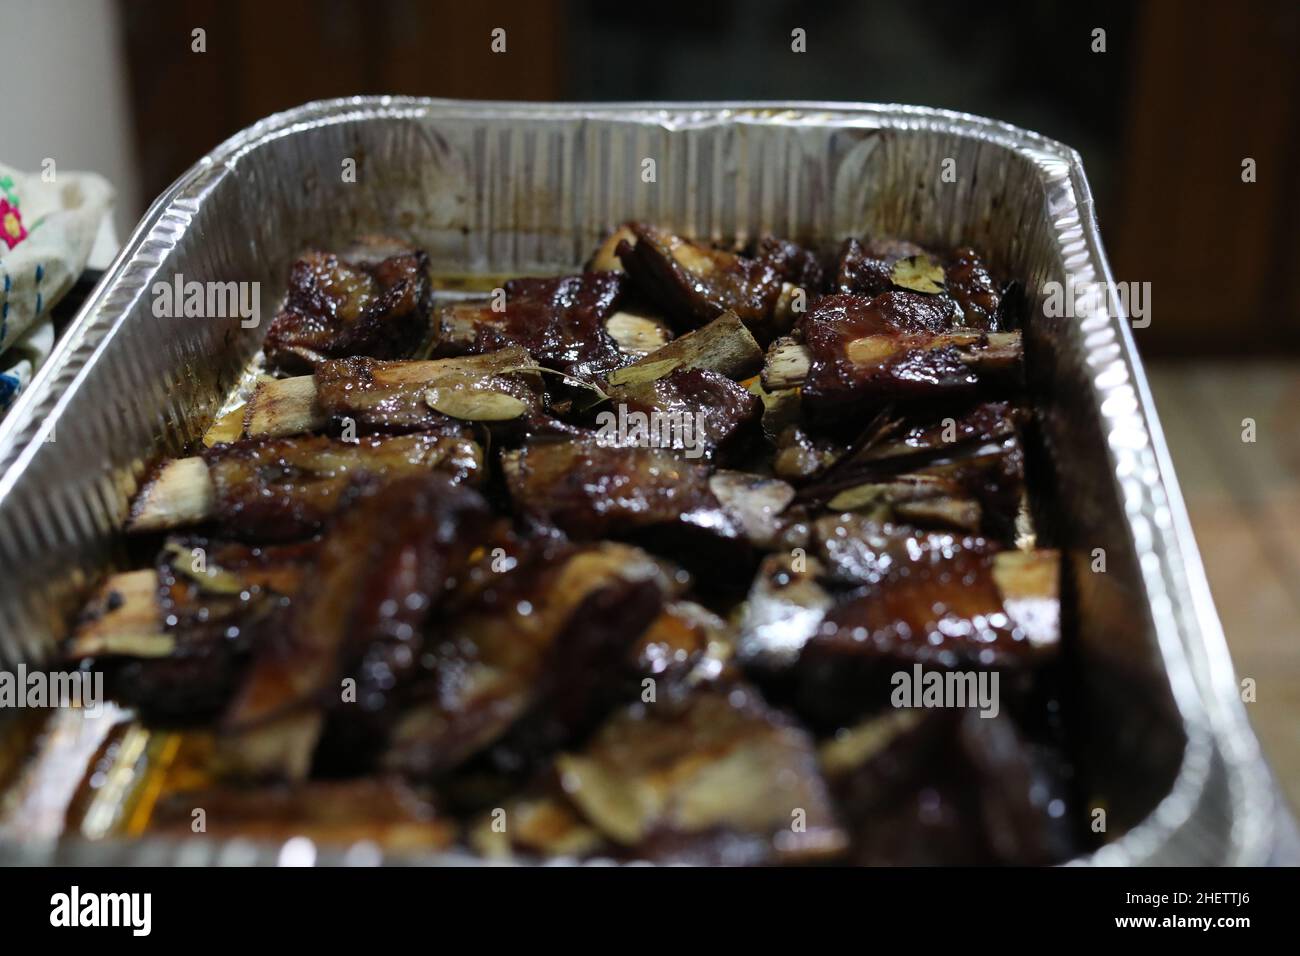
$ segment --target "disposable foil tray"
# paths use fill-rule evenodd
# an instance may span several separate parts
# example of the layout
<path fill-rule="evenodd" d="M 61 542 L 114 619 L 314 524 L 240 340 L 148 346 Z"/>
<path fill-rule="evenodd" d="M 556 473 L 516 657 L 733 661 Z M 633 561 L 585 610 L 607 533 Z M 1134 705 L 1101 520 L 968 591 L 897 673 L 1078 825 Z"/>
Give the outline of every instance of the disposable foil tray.
<path fill-rule="evenodd" d="M 1027 290 L 1026 363 L 1055 505 L 1042 536 L 1065 555 L 1064 607 L 1074 742 L 1092 811 L 1105 811 L 1105 845 L 1077 862 L 1098 864 L 1257 863 L 1275 860 L 1291 826 L 1249 727 L 1177 485 L 1123 309 L 1094 309 L 1070 318 L 1048 318 L 1042 305 L 1052 282 L 1067 287 L 1111 280 L 1081 162 L 1075 151 L 1041 136 L 986 119 L 925 108 L 845 103 L 529 104 L 365 97 L 314 103 L 262 120 L 205 156 L 156 201 L 31 387 L 0 426 L 0 669 L 47 665 L 91 587 L 109 571 L 129 568 L 120 528 L 148 461 L 180 452 L 202 433 L 258 347 L 266 327 L 243 328 L 239 318 L 160 318 L 153 310 L 153 283 L 184 280 L 260 282 L 262 317 L 274 315 L 291 261 L 306 247 L 341 248 L 360 233 L 395 233 L 428 250 L 435 274 L 556 273 L 578 267 L 613 225 L 637 218 L 695 237 L 731 242 L 767 233 L 821 244 L 862 234 L 893 234 L 940 246 L 974 244 Z M 28 801 L 0 822 L 0 858 L 11 861 L 194 863 L 275 862 L 279 847 L 242 841 L 60 837 L 58 799 L 87 769 L 75 756 L 25 782 Z M 70 710 L 51 734 L 87 740 L 83 761 L 100 733 L 80 711 Z M 0 712 L 0 742 L 16 721 Z M 463 862 L 443 854 L 420 862 Z M 349 860 L 323 851 L 318 860 Z"/>

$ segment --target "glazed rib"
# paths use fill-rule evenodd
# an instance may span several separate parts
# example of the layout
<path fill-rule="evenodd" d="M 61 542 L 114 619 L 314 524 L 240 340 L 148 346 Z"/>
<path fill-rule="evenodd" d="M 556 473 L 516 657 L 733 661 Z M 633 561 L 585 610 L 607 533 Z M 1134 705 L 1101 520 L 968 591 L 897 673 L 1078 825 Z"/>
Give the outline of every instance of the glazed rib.
<path fill-rule="evenodd" d="M 387 479 L 428 471 L 439 471 L 460 482 L 478 482 L 483 464 L 480 446 L 465 435 L 418 434 L 364 437 L 352 443 L 317 435 L 282 438 L 254 438 L 214 446 L 199 456 L 165 462 L 135 500 L 127 530 L 138 533 L 171 529 L 214 519 L 228 533 L 239 537 L 281 540 L 310 534 L 319 529 L 335 511 L 348 505 L 349 488 L 363 475 Z"/>
<path fill-rule="evenodd" d="M 361 357 L 321 362 L 314 375 L 263 382 L 245 408 L 245 428 L 247 435 L 284 436 L 325 429 L 330 423 L 350 420 L 358 433 L 418 431 L 448 426 L 448 416 L 435 411 L 428 401 L 429 389 L 462 393 L 494 392 L 509 395 L 533 410 L 541 408 L 542 384 L 536 365 L 524 350 L 509 347 L 489 354 L 436 360 L 384 362 Z"/>
<path fill-rule="evenodd" d="M 467 850 L 505 859 L 591 858 L 695 864 L 1060 862 L 1074 850 L 1074 788 L 1061 722 L 1061 553 L 1036 544 L 1025 465 L 1036 430 L 1024 394 L 1015 294 L 970 247 L 934 253 L 904 239 L 849 239 L 839 251 L 767 235 L 723 247 L 632 222 L 608 235 L 582 273 L 503 281 L 503 295 L 441 307 L 431 330 L 426 255 L 393 243 L 300 259 L 264 347 L 271 370 L 248 399 L 209 427 L 198 454 L 161 463 L 132 503 L 130 532 L 168 532 L 152 567 L 112 575 L 95 594 L 63 649 L 68 666 L 94 666 L 147 728 L 183 726 L 202 762 L 156 802 L 149 829 L 176 834 L 199 803 L 218 815 L 213 832 L 277 838 L 291 831 L 328 843 L 364 838 L 403 851 Z M 992 698 L 895 699 L 898 676 L 978 689 L 993 680 Z"/>
<path fill-rule="evenodd" d="M 285 372 L 306 370 L 329 358 L 357 355 L 395 359 L 408 355 L 428 336 L 431 295 L 427 254 L 417 250 L 404 250 L 376 261 L 346 260 L 330 253 L 312 252 L 295 262 L 291 270 L 286 304 L 271 323 L 264 346 L 269 366 Z"/>
<path fill-rule="evenodd" d="M 521 278 L 504 283 L 500 310 L 493 307 L 498 303 L 459 303 L 444 308 L 440 318 L 443 335 L 438 355 L 487 354 L 506 348 L 524 349 L 538 364 L 579 378 L 605 374 L 625 363 L 625 356 L 606 327 L 623 297 L 626 281 L 624 276 L 610 272 L 595 272 L 558 278 Z"/>
<path fill-rule="evenodd" d="M 960 331 L 921 336 L 870 335 L 848 341 L 840 354 L 840 361 L 849 367 L 845 375 L 861 377 L 864 394 L 879 396 L 896 396 L 905 391 L 901 388 L 892 393 L 887 386 L 878 386 L 866 380 L 886 363 L 895 364 L 932 352 L 939 361 L 949 349 L 959 366 L 943 366 L 950 378 L 944 381 L 943 387 L 961 389 L 973 387 L 984 375 L 1014 374 L 1022 359 L 1020 332 L 983 333 Z M 764 387 L 774 391 L 803 386 L 822 371 L 829 359 L 819 358 L 809 346 L 786 339 L 776 341 L 766 355 L 763 373 Z M 814 365 L 819 362 L 818 371 L 814 373 Z"/>

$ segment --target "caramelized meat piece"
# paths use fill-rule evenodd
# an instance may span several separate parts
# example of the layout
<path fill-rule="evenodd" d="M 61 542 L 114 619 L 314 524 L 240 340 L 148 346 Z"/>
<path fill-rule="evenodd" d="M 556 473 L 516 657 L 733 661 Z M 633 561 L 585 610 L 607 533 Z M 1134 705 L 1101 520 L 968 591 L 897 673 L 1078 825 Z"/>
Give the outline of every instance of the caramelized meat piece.
<path fill-rule="evenodd" d="M 587 271 L 602 271 L 623 272 L 623 267 L 617 253 L 619 245 L 623 242 L 635 243 L 636 237 L 629 225 L 624 224 L 609 234 L 593 254 L 586 267 Z"/>
<path fill-rule="evenodd" d="M 1007 327 L 1002 314 L 1002 297 L 983 260 L 973 248 L 963 247 L 954 251 L 952 258 L 945 268 L 945 282 L 948 293 L 955 301 L 963 314 L 958 323 L 962 327 L 992 331 L 1000 331 Z"/>
<path fill-rule="evenodd" d="M 431 429 L 456 433 L 461 428 L 446 414 L 435 410 L 429 399 L 430 389 L 436 389 L 446 408 L 469 421 L 474 414 L 472 404 L 462 403 L 465 410 L 445 402 L 448 396 L 460 395 L 472 398 L 491 392 L 515 398 L 526 410 L 541 411 L 544 391 L 540 376 L 528 370 L 533 364 L 526 351 L 511 347 L 485 356 L 413 362 L 383 362 L 365 358 L 351 358 L 322 363 L 315 372 L 316 402 L 322 414 L 332 420 L 352 419 L 359 432 L 401 432 Z"/>
<path fill-rule="evenodd" d="M 670 450 L 649 447 L 609 446 L 592 441 L 530 442 L 520 450 L 503 455 L 502 464 L 516 509 L 542 523 L 554 525 L 577 539 L 597 539 L 658 525 L 684 523 L 736 537 L 740 533 L 735 521 L 721 513 L 719 504 L 708 487 L 708 467 L 687 461 Z"/>
<path fill-rule="evenodd" d="M 637 671 L 655 680 L 656 700 L 665 693 L 676 694 L 687 693 L 697 687 L 736 677 L 731 661 L 734 641 L 731 626 L 715 614 L 695 602 L 681 600 L 669 603 L 644 632 L 636 647 Z"/>
<path fill-rule="evenodd" d="M 812 435 L 797 425 L 790 425 L 782 430 L 775 438 L 776 454 L 773 464 L 774 473 L 780 478 L 796 483 L 810 479 L 832 466 L 845 453 L 843 446 L 825 437 Z"/>
<path fill-rule="evenodd" d="M 316 843 L 343 846 L 365 841 L 392 852 L 432 851 L 446 849 L 454 842 L 458 831 L 453 821 L 440 817 L 431 803 L 402 782 L 384 777 L 346 781 L 314 781 L 293 786 L 229 787 L 174 792 L 160 799 L 150 820 L 150 831 L 161 835 L 190 836 L 196 808 L 204 810 L 205 833 L 218 838 L 239 837 L 283 842 L 294 836 L 304 836 Z"/>
<path fill-rule="evenodd" d="M 1058 761 L 1041 747 L 1026 742 L 1009 716 L 983 718 L 974 712 L 932 711 L 897 711 L 822 748 L 822 763 L 851 837 L 850 861 L 859 865 L 1040 865 L 1063 862 L 1075 852 L 1065 778 Z"/>
<path fill-rule="evenodd" d="M 664 320 L 640 307 L 620 307 L 604 320 L 602 329 L 615 343 L 625 363 L 642 358 L 672 341 L 672 330 Z M 504 319 L 503 313 L 492 311 L 481 302 L 459 302 L 443 308 L 439 321 L 442 331 L 434 356 L 466 355 L 473 351 L 480 330 L 494 325 L 499 331 Z M 607 365 L 610 360 L 605 339 L 599 338 L 574 347 L 579 351 L 600 358 L 592 367 Z M 571 373 L 581 375 L 589 370 L 578 365 Z M 528 338 L 537 338 L 539 333 L 529 332 Z M 621 263 L 616 272 L 624 272 Z"/>
<path fill-rule="evenodd" d="M 965 665 L 993 666 L 1020 658 L 1032 649 L 1027 636 L 1006 613 L 993 571 L 993 558 L 984 552 L 983 540 L 950 545 L 940 536 L 919 540 L 900 570 L 854 592 L 830 611 L 805 652 L 805 660 L 843 659 L 858 654 L 889 659 L 891 668 L 903 661 L 953 668 Z"/>
<path fill-rule="evenodd" d="M 952 316 L 956 327 L 987 331 L 1002 331 L 1010 327 L 1002 296 L 979 253 L 971 247 L 959 247 L 941 264 L 943 273 L 942 292 L 933 297 L 944 314 Z M 835 285 L 838 292 L 874 297 L 899 287 L 894 283 L 894 266 L 901 259 L 925 256 L 925 250 L 912 243 L 895 240 L 874 240 L 864 245 L 856 239 L 848 239 L 840 251 Z"/>
<path fill-rule="evenodd" d="M 606 374 L 627 361 L 614 338 L 606 331 L 605 322 L 615 313 L 624 293 L 625 277 L 614 272 L 594 272 L 558 278 L 518 278 L 505 283 L 505 311 L 495 312 L 489 304 L 475 303 L 455 304 L 442 311 L 443 340 L 438 355 L 491 353 L 504 348 L 522 348 L 540 365 L 580 378 Z"/>
<path fill-rule="evenodd" d="M 937 297 L 904 290 L 891 290 L 871 298 L 854 295 L 835 295 L 824 298 L 800 323 L 804 339 L 816 356 L 840 353 L 852 341 L 872 336 L 928 336 L 947 331 L 951 326 L 950 319 Z"/>
<path fill-rule="evenodd" d="M 832 509 L 865 511 L 877 520 L 966 529 L 1010 542 L 1016 537 L 1018 516 L 1024 496 L 1024 454 L 1018 431 L 1024 411 L 1006 402 L 988 402 L 918 415 L 907 415 L 875 427 L 867 440 L 848 452 L 801 491 L 803 499 L 827 502 Z"/>
<path fill-rule="evenodd" d="M 628 540 L 678 561 L 691 570 L 707 575 L 710 588 L 743 590 L 755 563 L 754 546 L 765 546 L 749 538 L 750 530 L 765 531 L 771 523 L 757 522 L 751 530 L 743 516 L 722 505 L 712 487 L 708 467 L 661 448 L 606 446 L 591 441 L 533 442 L 502 456 L 502 467 L 517 512 L 541 527 L 555 527 L 579 541 L 610 537 Z"/>
<path fill-rule="evenodd" d="M 352 500 L 359 477 L 365 474 L 386 480 L 437 471 L 456 481 L 479 481 L 483 452 L 471 439 L 419 433 L 392 437 L 367 437 L 351 443 L 320 436 L 271 439 L 248 439 L 214 446 L 203 453 L 215 491 L 215 519 L 226 532 L 237 537 L 273 541 L 301 537 L 315 532 Z"/>
<path fill-rule="evenodd" d="M 793 242 L 768 236 L 761 239 L 758 244 L 756 258 L 774 271 L 781 280 L 804 289 L 811 295 L 821 291 L 825 281 L 824 269 L 816 253 Z"/>
<path fill-rule="evenodd" d="M 625 538 L 666 556 L 707 577 L 709 587 L 744 589 L 756 560 L 756 549 L 797 545 L 797 522 L 783 513 L 795 494 L 785 482 L 737 472 L 709 473 L 708 467 L 661 448 L 603 445 L 594 440 L 562 442 L 533 442 L 502 456 L 502 466 L 516 510 L 541 527 L 555 527 L 579 541 L 607 537 Z"/>
<path fill-rule="evenodd" d="M 962 406 L 946 407 L 939 412 L 933 410 L 919 414 L 901 415 L 886 428 L 880 429 L 868 445 L 851 457 L 854 462 L 882 462 L 887 459 L 900 465 L 898 470 L 910 470 L 929 461 L 958 457 L 964 451 L 998 443 L 1017 434 L 1021 422 L 1027 417 L 1024 409 L 1004 401 L 991 401 Z"/>
<path fill-rule="evenodd" d="M 848 651 L 854 644 L 938 666 L 984 665 L 1054 653 L 1060 640 L 1057 607 L 1059 565 L 1056 551 L 1002 551 L 984 538 L 943 533 L 923 533 L 877 525 L 854 514 L 822 517 L 815 523 L 814 538 L 833 579 L 861 586 L 842 597 L 824 621 L 814 642 Z"/>
<path fill-rule="evenodd" d="M 255 546 L 190 537 L 169 539 L 159 557 L 154 598 L 147 603 L 155 610 L 154 634 L 168 640 L 169 651 L 161 656 L 140 656 L 124 652 L 111 672 L 114 697 L 138 708 L 155 720 L 192 719 L 213 715 L 223 707 L 237 687 L 251 648 L 275 632 L 313 557 L 315 541 L 276 546 Z"/>
<path fill-rule="evenodd" d="M 508 766 L 516 766 L 560 746 L 600 717 L 627 690 L 635 641 L 678 586 L 665 568 L 636 548 L 606 543 L 538 556 L 507 573 L 432 633 L 423 665 L 427 676 L 421 697 L 409 707 L 394 728 L 384 767 L 418 777 L 442 774 L 491 746 Z"/>
<path fill-rule="evenodd" d="M 821 556 L 800 568 L 784 555 L 770 557 L 755 580 L 738 647 L 742 662 L 781 696 L 787 695 L 816 724 L 836 726 L 888 701 L 892 676 L 915 665 L 938 670 L 1003 670 L 1018 683 L 1026 672 L 1054 655 L 1059 643 L 1058 569 L 1056 552 L 999 552 L 984 539 L 941 534 L 919 534 L 877 525 L 854 515 L 818 519 L 814 534 Z"/>
<path fill-rule="evenodd" d="M 749 391 L 718 373 L 697 368 L 676 370 L 661 378 L 606 389 L 614 408 L 604 407 L 597 419 L 616 437 L 620 432 L 635 441 L 633 425 L 641 425 L 637 413 L 645 417 L 645 436 L 667 434 L 668 441 L 657 445 L 681 451 L 689 458 L 713 458 L 735 450 L 755 434 L 762 412 L 762 402 Z"/>
<path fill-rule="evenodd" d="M 990 345 L 987 335 L 977 332 L 953 332 L 940 298 L 908 291 L 893 290 L 870 299 L 849 295 L 827 296 L 802 318 L 801 329 L 811 359 L 803 389 L 803 405 L 809 412 L 846 414 L 892 401 L 902 402 L 964 396 L 974 391 L 983 378 L 1002 370 L 1001 363 L 981 362 Z M 1018 352 L 1009 362 L 1015 368 Z"/>
<path fill-rule="evenodd" d="M 982 538 L 939 532 L 918 532 L 909 528 L 884 524 L 854 514 L 825 515 L 814 522 L 814 552 L 822 564 L 822 578 L 829 582 L 846 586 L 880 583 L 902 568 L 939 566 L 959 556 L 987 556 L 997 552 L 996 546 Z"/>
<path fill-rule="evenodd" d="M 846 841 L 815 760 L 812 742 L 806 733 L 764 703 L 754 690 L 701 690 L 682 702 L 633 705 L 610 718 L 583 753 L 562 755 L 555 763 L 567 794 L 583 816 L 630 857 L 667 862 L 727 864 L 784 863 L 825 859 L 843 851 Z"/>
<path fill-rule="evenodd" d="M 458 845 L 492 858 L 589 858 L 695 864 L 1045 864 L 1074 853 L 1063 718 L 1059 553 L 1032 549 L 1022 432 L 1034 419 L 1013 397 L 1022 382 L 1019 286 L 999 283 L 973 248 L 938 255 L 901 239 L 847 240 L 836 259 L 779 237 L 719 249 L 642 223 L 625 223 L 605 239 L 582 274 L 507 281 L 503 296 L 444 307 L 429 330 L 432 295 L 426 255 L 390 241 L 335 255 L 311 253 L 294 265 L 287 298 L 264 343 L 271 368 L 307 373 L 261 378 L 242 408 L 226 414 L 203 436 L 210 449 L 163 463 L 134 500 L 128 528 L 137 537 L 194 525 L 237 538 L 169 537 L 155 567 L 111 576 L 64 647 L 64 660 L 104 669 L 115 695 L 149 722 L 205 722 L 183 734 L 151 825 L 158 834 L 188 833 L 192 810 L 203 806 L 209 833 L 341 843 L 364 839 L 388 849 L 436 852 Z"/>
<path fill-rule="evenodd" d="M 923 248 L 911 242 L 891 239 L 877 239 L 864 243 L 855 238 L 846 239 L 838 256 L 835 288 L 837 292 L 873 297 L 889 291 L 893 288 L 892 270 L 897 260 L 926 254 Z"/>
<path fill-rule="evenodd" d="M 435 473 L 426 473 L 384 483 L 368 482 L 359 487 L 357 501 L 342 513 L 323 540 L 312 573 L 312 588 L 293 602 L 285 630 L 257 648 L 251 674 L 226 719 L 227 727 L 251 727 L 301 704 L 356 709 L 356 719 L 383 712 L 410 672 L 417 667 L 423 624 L 466 565 L 476 543 L 487 535 L 491 520 L 489 509 L 479 494 Z M 341 679 L 355 680 L 354 700 L 341 696 Z"/>
<path fill-rule="evenodd" d="M 359 355 L 381 358 L 400 358 L 410 354 L 428 334 L 432 292 L 428 272 L 429 261 L 425 252 L 412 250 L 372 263 L 344 261 L 332 253 L 312 252 L 293 263 L 285 307 L 272 322 L 263 347 L 271 367 L 288 372 L 307 371 L 325 359 Z"/>
<path fill-rule="evenodd" d="M 636 243 L 623 242 L 619 247 L 619 256 L 628 274 L 645 296 L 663 308 L 683 328 L 696 328 L 728 310 L 735 312 L 760 341 L 768 341 L 776 333 L 777 307 L 782 289 L 782 278 L 769 262 L 745 258 L 730 252 L 708 248 L 643 224 L 632 224 L 630 228 L 636 236 Z"/>
<path fill-rule="evenodd" d="M 726 512 L 736 519 L 745 537 L 754 547 L 763 550 L 786 549 L 806 544 L 806 509 L 795 505 L 795 488 L 782 480 L 751 473 L 720 469 L 709 478 L 709 488 Z"/>

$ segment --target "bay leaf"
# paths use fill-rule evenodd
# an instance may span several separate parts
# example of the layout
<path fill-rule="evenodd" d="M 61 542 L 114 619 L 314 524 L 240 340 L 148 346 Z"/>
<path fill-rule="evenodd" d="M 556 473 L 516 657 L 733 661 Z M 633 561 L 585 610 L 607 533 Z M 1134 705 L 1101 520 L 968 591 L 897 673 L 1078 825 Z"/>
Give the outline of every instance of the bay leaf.
<path fill-rule="evenodd" d="M 895 262 L 891 271 L 891 282 L 894 286 L 925 294 L 938 294 L 945 291 L 945 278 L 943 266 L 928 255 L 918 255 L 899 259 Z"/>
<path fill-rule="evenodd" d="M 436 411 L 454 418 L 471 421 L 505 421 L 520 417 L 527 411 L 528 406 L 518 398 L 503 392 L 480 389 L 447 389 L 434 387 L 427 390 L 425 396 L 426 403 Z"/>

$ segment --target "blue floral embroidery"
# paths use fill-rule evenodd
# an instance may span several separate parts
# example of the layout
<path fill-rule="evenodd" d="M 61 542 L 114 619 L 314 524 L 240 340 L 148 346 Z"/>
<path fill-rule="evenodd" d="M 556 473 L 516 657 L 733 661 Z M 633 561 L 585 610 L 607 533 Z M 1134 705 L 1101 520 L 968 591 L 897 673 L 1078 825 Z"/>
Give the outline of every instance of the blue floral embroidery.
<path fill-rule="evenodd" d="M 18 390 L 20 385 L 19 380 L 14 376 L 7 373 L 0 374 L 0 409 L 7 408 L 12 401 Z"/>

